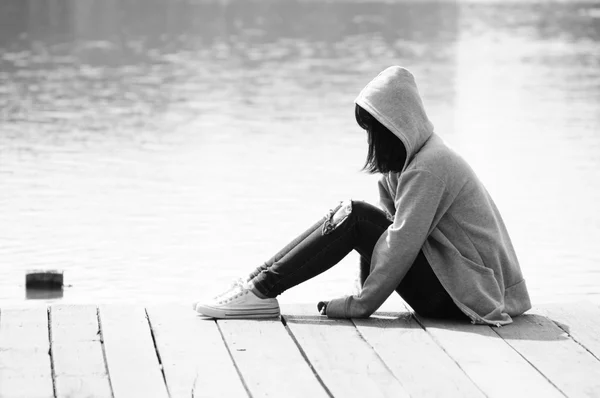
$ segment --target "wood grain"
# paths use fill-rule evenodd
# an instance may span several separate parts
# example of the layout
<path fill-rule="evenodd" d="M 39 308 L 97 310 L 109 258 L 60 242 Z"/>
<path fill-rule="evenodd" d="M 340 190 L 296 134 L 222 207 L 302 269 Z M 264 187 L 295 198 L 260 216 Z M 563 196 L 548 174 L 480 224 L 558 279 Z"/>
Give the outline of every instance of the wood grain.
<path fill-rule="evenodd" d="M 50 346 L 48 334 L 48 313 L 45 305 L 40 307 L 1 309 L 0 314 L 0 398 L 18 398 L 22 397 L 33 398 L 54 397 L 51 364 L 49 350 Z"/>
<path fill-rule="evenodd" d="M 394 314 L 376 313 L 368 319 L 354 319 L 353 321 L 359 332 L 385 362 L 410 395 L 416 397 L 432 397 L 449 396 L 472 397 L 483 397 L 485 396 L 452 359 L 415 320 L 409 312 L 401 314 Z"/>
<path fill-rule="evenodd" d="M 254 398 L 263 397 L 327 397 L 326 393 L 318 381 L 280 320 L 226 320 L 218 322 L 228 347 L 249 391 Z"/>
<path fill-rule="evenodd" d="M 187 306 L 155 306 L 146 309 L 154 332 L 157 348 L 160 354 L 167 383 L 171 398 L 188 397 L 242 397 L 248 395 L 238 375 L 215 321 L 206 319 L 199 316 Z"/>
<path fill-rule="evenodd" d="M 288 306 L 283 309 L 288 327 L 304 351 L 306 356 L 329 390 L 335 397 L 403 397 L 408 396 L 407 392 L 382 360 L 372 348 L 361 336 L 352 322 L 348 320 L 334 320 L 318 315 L 302 315 L 307 313 L 314 314 L 314 307 L 296 306 Z"/>
<path fill-rule="evenodd" d="M 469 377 L 488 397 L 562 397 L 563 395 L 542 375 L 524 359 L 508 344 L 497 335 L 490 327 L 482 325 L 473 325 L 465 321 L 442 321 L 418 317 L 420 321 L 436 341 L 453 359 Z"/>
<path fill-rule="evenodd" d="M 102 345 L 100 338 L 96 306 L 90 305 L 82 305 L 78 306 L 61 304 L 50 306 L 51 353 L 54 366 L 56 397 L 63 397 L 110 398 L 112 394 L 105 364 Z"/>
<path fill-rule="evenodd" d="M 109 374 L 115 398 L 143 397 L 148 398 L 167 398 L 168 394 L 162 374 L 144 308 L 139 307 L 116 305 L 101 305 L 99 309 L 99 314 L 101 330 L 104 341 L 106 360 Z"/>
<path fill-rule="evenodd" d="M 97 310 L 97 306 L 93 305 L 79 305 L 55 304 L 50 307 L 50 314 L 52 330 L 52 340 L 57 343 L 81 341 L 100 341 L 100 337 Z"/>
<path fill-rule="evenodd" d="M 536 307 L 537 311 L 548 317 L 580 344 L 593 354 L 596 358 L 600 358 L 600 306 L 589 302 L 577 302 L 579 303 L 559 304 L 550 304 Z"/>
<path fill-rule="evenodd" d="M 581 396 L 596 397 L 600 396 L 600 362 L 585 349 L 574 341 L 561 329 L 550 320 L 540 315 L 524 315 L 514 319 L 514 324 L 494 330 L 527 360 L 541 372 L 567 396 Z"/>
<path fill-rule="evenodd" d="M 315 306 L 282 306 L 287 325 L 278 320 L 206 320 L 184 306 L 160 306 L 154 307 L 108 306 L 58 305 L 0 309 L 0 398 L 99 397 L 244 397 L 366 397 L 388 396 L 511 397 L 600 397 L 600 362 L 598 352 L 600 308 L 591 302 L 542 306 L 529 315 L 514 318 L 513 324 L 498 328 L 453 321 L 426 319 L 407 312 L 377 313 L 369 319 L 335 320 L 317 315 Z"/>
<path fill-rule="evenodd" d="M 79 376 L 63 375 L 56 379 L 56 383 L 57 397 L 74 398 L 80 397 L 84 398 L 101 397 L 112 397 L 110 386 L 107 382 L 106 377 L 102 376 L 86 375 L 85 377 Z"/>
<path fill-rule="evenodd" d="M 0 372 L 0 397 L 5 398 L 50 398 L 54 397 L 52 383 L 52 379 L 48 377 L 17 375 L 8 375 L 1 371 Z"/>

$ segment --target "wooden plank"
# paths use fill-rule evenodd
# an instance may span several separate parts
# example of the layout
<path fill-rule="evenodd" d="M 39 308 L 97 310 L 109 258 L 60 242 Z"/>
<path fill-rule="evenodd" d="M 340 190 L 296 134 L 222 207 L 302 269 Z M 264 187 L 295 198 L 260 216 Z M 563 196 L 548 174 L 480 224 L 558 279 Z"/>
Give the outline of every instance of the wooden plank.
<path fill-rule="evenodd" d="M 597 358 L 600 358 L 600 306 L 589 302 L 577 302 L 579 303 L 543 305 L 535 308 L 535 312 L 539 312 L 548 317 L 573 338 L 577 342 L 583 346 Z"/>
<path fill-rule="evenodd" d="M 54 305 L 50 307 L 51 350 L 54 367 L 56 393 L 57 397 L 68 397 L 79 396 L 103 398 L 111 398 L 112 394 L 105 364 L 102 345 L 100 338 L 96 306 L 90 305 Z"/>
<path fill-rule="evenodd" d="M 104 343 L 106 360 L 110 379 L 114 394 L 114 398 L 140 397 L 151 398 L 167 398 L 168 394 L 158 360 L 144 308 L 140 307 L 109 305 L 101 305 L 99 309 L 99 314 L 101 333 Z"/>
<path fill-rule="evenodd" d="M 302 356 L 298 348 L 280 320 L 225 320 L 218 323 L 228 347 L 249 391 L 254 398 L 261 397 L 327 397 L 326 393 Z"/>
<path fill-rule="evenodd" d="M 71 376 L 79 376 L 84 377 L 90 375 L 105 376 L 107 386 L 109 385 L 103 355 L 102 348 L 99 342 L 74 342 L 52 343 L 52 356 L 54 365 L 55 375 L 57 378 L 64 375 Z"/>
<path fill-rule="evenodd" d="M 307 358 L 334 397 L 401 397 L 408 396 L 407 392 L 379 356 L 363 339 L 351 321 L 347 320 L 335 320 L 316 315 L 313 306 L 287 306 L 283 309 L 288 327 L 304 351 Z"/>
<path fill-rule="evenodd" d="M 50 345 L 48 334 L 48 316 L 47 307 L 39 307 L 2 309 L 0 313 L 0 397 L 18 398 L 22 397 L 33 398 L 54 397 L 51 364 L 49 350 Z"/>
<path fill-rule="evenodd" d="M 33 347 L 29 349 L 0 349 L 0 373 L 7 377 L 11 377 L 15 376 L 27 378 L 38 377 L 50 377 L 51 382 L 51 368 L 50 357 L 48 353 L 48 349 L 39 347 Z"/>
<path fill-rule="evenodd" d="M 457 363 L 469 377 L 489 397 L 560 397 L 564 396 L 552 384 L 494 332 L 490 327 L 482 325 L 473 325 L 465 321 L 446 321 L 417 317 L 436 341 Z"/>
<path fill-rule="evenodd" d="M 409 394 L 414 397 L 432 397 L 449 396 L 472 397 L 484 397 L 484 395 L 451 358 L 416 321 L 410 312 L 392 314 L 379 312 L 367 319 L 354 319 L 353 321 L 360 333 L 384 361 Z"/>
<path fill-rule="evenodd" d="M 2 309 L 0 315 L 0 348 L 4 348 L 13 349 L 17 348 L 21 349 L 35 347 L 49 349 L 48 320 L 48 309 L 44 306 L 39 307 L 17 308 Z"/>
<path fill-rule="evenodd" d="M 56 383 L 57 397 L 63 397 L 67 398 L 82 397 L 88 398 L 95 397 L 112 397 L 110 386 L 107 383 L 106 377 L 102 376 L 84 376 L 86 377 L 76 376 L 64 375 L 56 379 Z"/>
<path fill-rule="evenodd" d="M 550 320 L 542 316 L 533 314 L 515 318 L 513 324 L 494 330 L 498 334 L 543 374 L 567 396 L 584 396 L 595 397 L 600 396 L 600 361 L 573 340 L 561 329 Z"/>
<path fill-rule="evenodd" d="M 96 341 L 100 342 L 100 330 L 98 322 L 97 307 L 94 305 L 74 305 L 59 304 L 50 306 L 50 314 L 52 330 L 52 342 Z"/>
<path fill-rule="evenodd" d="M 156 306 L 147 309 L 157 348 L 161 358 L 170 396 L 172 398 L 187 397 L 237 397 L 248 396 L 240 379 L 215 321 L 199 316 L 187 306 L 172 306 Z"/>
<path fill-rule="evenodd" d="M 33 377 L 6 375 L 0 370 L 0 398 L 50 398 L 54 397 L 52 390 L 52 379 L 44 377 Z"/>

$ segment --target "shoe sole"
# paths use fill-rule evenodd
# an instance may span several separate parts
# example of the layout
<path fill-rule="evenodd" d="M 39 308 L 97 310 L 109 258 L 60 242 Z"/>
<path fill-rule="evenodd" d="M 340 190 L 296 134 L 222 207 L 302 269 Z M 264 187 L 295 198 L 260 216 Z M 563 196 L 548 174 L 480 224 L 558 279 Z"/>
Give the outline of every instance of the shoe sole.
<path fill-rule="evenodd" d="M 195 311 L 200 314 L 209 317 L 220 319 L 246 319 L 269 318 L 280 317 L 280 309 L 277 307 L 254 309 L 230 309 L 226 310 L 207 306 L 197 305 Z"/>

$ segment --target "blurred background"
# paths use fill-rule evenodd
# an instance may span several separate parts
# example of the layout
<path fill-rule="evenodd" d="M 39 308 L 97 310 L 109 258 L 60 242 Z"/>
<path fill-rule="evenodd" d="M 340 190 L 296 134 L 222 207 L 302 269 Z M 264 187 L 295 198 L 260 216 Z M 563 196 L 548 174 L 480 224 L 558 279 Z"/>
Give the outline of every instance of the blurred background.
<path fill-rule="evenodd" d="M 445 1 L 151 0 L 0 0 L 0 304 L 25 301 L 24 274 L 30 268 L 63 268 L 67 287 L 61 300 L 69 302 L 154 301 L 185 302 L 220 290 L 234 278 L 248 273 L 340 201 L 349 198 L 377 202 L 376 178 L 360 172 L 366 153 L 366 134 L 355 124 L 353 100 L 363 86 L 381 70 L 395 63 L 413 71 L 436 132 L 470 162 L 497 202 L 511 233 L 534 303 L 600 298 L 600 3 L 573 1 Z M 352 254 L 334 269 L 282 296 L 281 301 L 314 302 L 350 292 L 359 260 Z"/>

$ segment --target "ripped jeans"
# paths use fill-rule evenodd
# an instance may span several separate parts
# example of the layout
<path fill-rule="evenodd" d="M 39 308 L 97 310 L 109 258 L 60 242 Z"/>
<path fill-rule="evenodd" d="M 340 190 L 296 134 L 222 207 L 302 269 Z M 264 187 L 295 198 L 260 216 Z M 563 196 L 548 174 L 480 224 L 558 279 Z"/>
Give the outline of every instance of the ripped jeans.
<path fill-rule="evenodd" d="M 275 297 L 290 288 L 316 276 L 334 266 L 354 249 L 360 254 L 360 285 L 362 286 L 370 271 L 370 261 L 376 243 L 391 223 L 386 213 L 374 206 L 362 201 L 349 201 L 340 204 L 329 213 L 282 249 L 273 257 L 249 275 L 248 280 L 252 280 L 257 290 L 267 297 Z M 467 318 L 454 303 L 437 278 L 421 250 L 417 258 L 395 291 L 419 314 L 427 317 L 448 318 Z"/>

